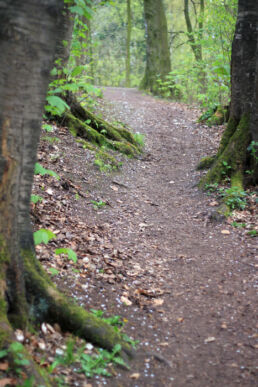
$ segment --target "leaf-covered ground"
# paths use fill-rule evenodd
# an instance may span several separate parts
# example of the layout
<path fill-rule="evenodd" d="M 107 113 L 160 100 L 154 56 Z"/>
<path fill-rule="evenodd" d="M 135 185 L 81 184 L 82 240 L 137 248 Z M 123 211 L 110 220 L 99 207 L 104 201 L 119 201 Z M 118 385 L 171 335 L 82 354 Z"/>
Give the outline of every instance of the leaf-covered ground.
<path fill-rule="evenodd" d="M 45 228 L 54 232 L 58 238 L 48 244 L 37 246 L 38 257 L 60 288 L 88 309 L 103 310 L 106 317 L 119 314 L 125 323 L 124 331 L 135 340 L 139 340 L 137 356 L 130 364 L 131 370 L 110 367 L 111 379 L 98 376 L 86 380 L 85 375 L 76 373 L 76 367 L 60 366 L 56 370 L 68 386 L 203 386 L 254 386 L 256 378 L 257 322 L 255 275 L 255 244 L 257 239 L 247 234 L 255 228 L 254 195 L 248 198 L 248 208 L 226 222 L 218 224 L 210 222 L 210 214 L 216 205 L 216 198 L 200 192 L 196 186 L 201 175 L 194 169 L 202 156 L 215 152 L 223 128 L 209 128 L 196 123 L 198 112 L 182 104 L 169 102 L 142 95 L 134 89 L 108 88 L 104 94 L 105 100 L 99 108 L 110 121 L 117 120 L 127 123 L 137 132 L 145 134 L 145 151 L 140 159 L 134 160 L 121 156 L 122 169 L 108 174 L 100 171 L 94 163 L 95 155 L 75 141 L 65 128 L 56 129 L 50 136 L 58 138 L 52 144 L 42 139 L 39 152 L 39 162 L 46 168 L 54 170 L 62 178 L 36 176 L 34 190 L 44 200 L 34 205 L 32 211 L 36 229 Z M 23 340 L 39 360 L 44 359 L 46 366 L 52 363 L 55 356 L 65 350 L 65 339 L 58 327 L 42 326 L 40 339 L 30 334 Z M 59 248 L 72 248 L 77 254 L 77 263 L 54 252 Z M 84 353 L 94 353 L 95 349 L 88 345 Z M 232 227 L 232 223 L 245 223 L 245 227 Z"/>

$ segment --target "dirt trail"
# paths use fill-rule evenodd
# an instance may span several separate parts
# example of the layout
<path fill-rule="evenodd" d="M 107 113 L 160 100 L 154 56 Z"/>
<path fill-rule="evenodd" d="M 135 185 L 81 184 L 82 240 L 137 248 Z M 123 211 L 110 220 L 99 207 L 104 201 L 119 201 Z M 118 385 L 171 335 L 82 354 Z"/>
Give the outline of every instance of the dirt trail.
<path fill-rule="evenodd" d="M 160 353 L 171 363 L 171 368 L 164 364 L 157 364 L 157 360 L 144 370 L 138 369 L 141 375 L 137 382 L 121 382 L 121 385 L 158 386 L 216 386 L 255 385 L 255 355 L 255 303 L 254 270 L 249 264 L 253 263 L 252 249 L 233 232 L 229 235 L 221 235 L 221 230 L 227 228 L 224 224 L 216 226 L 207 222 L 209 209 L 208 198 L 203 196 L 194 186 L 198 181 L 198 175 L 195 171 L 195 167 L 201 156 L 207 152 L 208 139 L 203 141 L 193 120 L 193 114 L 183 106 L 162 101 L 146 96 L 142 96 L 134 90 L 106 89 L 105 98 L 115 103 L 121 119 L 138 131 L 146 134 L 147 155 L 146 160 L 133 164 L 133 170 L 121 177 L 123 183 L 129 187 L 121 198 L 122 206 L 118 204 L 113 210 L 112 217 L 116 223 L 115 236 L 119 242 L 126 244 L 135 251 L 131 264 L 140 266 L 143 271 L 140 276 L 129 285 L 136 289 L 160 289 L 165 292 L 159 299 L 165 300 L 162 305 L 154 308 L 148 306 L 145 311 L 136 310 L 134 306 L 127 308 L 132 310 L 130 321 L 134 323 L 142 345 L 150 352 Z"/>
<path fill-rule="evenodd" d="M 142 160 L 127 160 L 120 175 L 100 177 L 88 167 L 79 171 L 76 182 L 82 183 L 82 176 L 87 182 L 88 189 L 93 197 L 108 201 L 110 205 L 99 211 L 93 211 L 90 207 L 75 201 L 73 211 L 83 221 L 90 225 L 98 225 L 109 238 L 95 254 L 101 253 L 103 259 L 109 260 L 112 250 L 113 261 L 109 261 L 110 271 L 106 268 L 85 281 L 85 291 L 74 289 L 74 294 L 87 307 L 106 310 L 111 314 L 118 314 L 128 319 L 127 333 L 140 341 L 138 355 L 131 365 L 131 371 L 121 371 L 112 379 L 96 378 L 92 385 L 125 386 L 206 386 L 252 386 L 256 385 L 255 372 L 255 356 L 257 332 L 255 280 L 255 238 L 244 238 L 239 230 L 235 230 L 227 224 L 213 224 L 209 222 L 210 199 L 196 188 L 199 177 L 195 167 L 200 158 L 213 150 L 216 129 L 197 129 L 195 113 L 182 104 L 172 103 L 145 96 L 133 89 L 107 88 L 103 97 L 111 103 L 107 115 L 127 123 L 137 131 L 146 134 L 146 152 Z M 77 166 L 83 156 L 75 155 L 66 162 Z M 133 304 L 125 307 L 121 301 L 122 296 Z M 226 236 L 220 232 L 226 229 L 231 233 Z"/>

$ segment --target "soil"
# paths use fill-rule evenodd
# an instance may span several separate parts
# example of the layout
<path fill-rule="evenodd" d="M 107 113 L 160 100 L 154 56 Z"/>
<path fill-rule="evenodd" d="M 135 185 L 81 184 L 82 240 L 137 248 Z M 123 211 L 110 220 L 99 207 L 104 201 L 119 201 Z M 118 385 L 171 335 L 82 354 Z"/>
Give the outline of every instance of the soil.
<path fill-rule="evenodd" d="M 52 145 L 42 140 L 38 160 L 61 176 L 60 182 L 48 177 L 37 177 L 34 190 L 44 197 L 44 202 L 36 204 L 33 211 L 36 228 L 49 228 L 57 234 L 57 239 L 46 246 L 37 247 L 39 258 L 47 269 L 55 267 L 60 272 L 54 278 L 60 288 L 77 299 L 85 308 L 105 311 L 106 315 L 120 315 L 126 321 L 125 332 L 139 342 L 135 357 L 130 363 L 130 371 L 116 368 L 111 378 L 95 377 L 89 380 L 79 378 L 68 385 L 83 386 L 184 386 L 256 386 L 257 314 L 255 275 L 255 245 L 257 239 L 247 235 L 246 230 L 231 227 L 230 222 L 216 223 L 209 221 L 215 199 L 198 190 L 197 185 L 202 172 L 195 169 L 201 157 L 215 153 L 222 127 L 209 128 L 196 123 L 198 111 L 179 103 L 170 102 L 141 94 L 134 89 L 108 88 L 104 91 L 104 100 L 98 109 L 111 121 L 117 120 L 127 123 L 134 131 L 145 134 L 145 151 L 138 160 L 122 157 L 123 164 L 121 171 L 108 174 L 99 171 L 93 161 L 95 156 L 75 141 L 65 128 L 56 129 L 54 134 L 60 141 Z M 70 247 L 76 251 L 78 258 L 77 264 L 53 255 L 53 247 Z M 98 210 L 90 200 L 106 202 Z M 253 217 L 251 209 L 247 215 Z"/>

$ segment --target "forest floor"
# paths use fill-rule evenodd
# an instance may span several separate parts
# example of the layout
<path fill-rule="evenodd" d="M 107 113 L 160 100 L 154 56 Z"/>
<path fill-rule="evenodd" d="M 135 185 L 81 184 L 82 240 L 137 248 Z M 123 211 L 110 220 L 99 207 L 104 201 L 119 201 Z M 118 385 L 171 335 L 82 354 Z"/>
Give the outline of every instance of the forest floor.
<path fill-rule="evenodd" d="M 257 327 L 255 273 L 255 244 L 258 240 L 247 234 L 248 228 L 253 227 L 253 207 L 238 214 L 238 221 L 246 222 L 247 228 L 233 228 L 231 219 L 223 223 L 211 223 L 209 216 L 217 199 L 200 192 L 196 186 L 201 174 L 194 169 L 202 156 L 215 153 L 222 130 L 221 126 L 209 128 L 195 122 L 199 112 L 183 104 L 170 102 L 141 94 L 134 89 L 106 88 L 103 100 L 98 108 L 109 121 L 120 120 L 145 136 L 145 150 L 141 158 L 136 160 L 124 157 L 121 171 L 108 174 L 99 171 L 94 162 L 94 155 L 75 141 L 65 128 L 56 129 L 52 135 L 60 140 L 52 144 L 42 139 L 39 152 L 39 162 L 60 174 L 60 182 L 52 177 L 36 176 L 34 192 L 45 198 L 32 209 L 37 229 L 43 227 L 55 232 L 58 238 L 47 245 L 37 246 L 38 256 L 45 268 L 59 270 L 53 278 L 61 289 L 88 309 L 103 310 L 106 316 L 119 315 L 127 322 L 124 329 L 127 335 L 139 341 L 136 358 L 130 362 L 130 370 L 112 369 L 112 378 L 97 376 L 87 380 L 84 375 L 75 373 L 72 367 L 60 370 L 68 386 L 189 386 L 254 386 L 257 382 L 256 376 Z M 51 349 L 63 346 L 58 327 L 51 328 L 42 327 L 40 355 L 35 353 L 35 357 L 45 357 L 47 364 L 52 360 Z M 76 251 L 79 260 L 74 263 L 54 254 L 56 247 L 69 247 Z M 106 205 L 93 206 L 92 200 Z"/>

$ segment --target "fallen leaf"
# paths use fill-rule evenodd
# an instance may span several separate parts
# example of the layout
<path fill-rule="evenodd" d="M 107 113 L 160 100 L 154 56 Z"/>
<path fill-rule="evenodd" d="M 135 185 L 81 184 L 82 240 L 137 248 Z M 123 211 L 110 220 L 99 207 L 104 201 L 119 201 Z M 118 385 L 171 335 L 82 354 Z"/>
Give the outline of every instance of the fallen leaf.
<path fill-rule="evenodd" d="M 153 300 L 152 304 L 155 306 L 159 306 L 163 305 L 164 301 L 163 299 L 157 299 Z"/>
<path fill-rule="evenodd" d="M 112 185 L 109 187 L 113 190 L 117 192 L 118 191 L 118 187 Z"/>
<path fill-rule="evenodd" d="M 230 233 L 230 231 L 228 230 L 222 230 L 221 233 L 225 235 L 229 235 Z"/>
<path fill-rule="evenodd" d="M 217 201 L 213 201 L 209 203 L 210 204 L 208 205 L 213 207 L 218 205 L 219 203 Z"/>
<path fill-rule="evenodd" d="M 23 342 L 25 338 L 24 339 L 24 335 L 23 331 L 22 331 L 18 329 L 16 331 L 15 329 L 15 334 L 17 341 L 22 342 Z"/>
<path fill-rule="evenodd" d="M 140 375 L 139 373 L 134 373 L 130 375 L 130 378 L 133 379 L 139 379 Z"/>
<path fill-rule="evenodd" d="M 182 323 L 184 320 L 184 318 L 182 317 L 178 318 L 177 317 L 177 321 L 180 323 Z"/>
<path fill-rule="evenodd" d="M 213 342 L 217 339 L 214 337 L 209 337 L 204 340 L 205 344 L 208 343 Z"/>
<path fill-rule="evenodd" d="M 15 384 L 15 380 L 11 378 L 3 378 L 5 379 L 1 379 L 0 382 L 0 387 L 4 387 L 8 385 L 12 385 Z"/>
<path fill-rule="evenodd" d="M 132 302 L 126 297 L 122 296 L 121 298 L 121 302 L 122 302 L 127 306 L 131 306 L 132 304 Z"/>
<path fill-rule="evenodd" d="M 9 363 L 7 362 L 3 362 L 5 363 L 0 363 L 0 370 L 2 371 L 6 371 L 9 367 Z"/>

